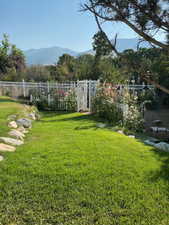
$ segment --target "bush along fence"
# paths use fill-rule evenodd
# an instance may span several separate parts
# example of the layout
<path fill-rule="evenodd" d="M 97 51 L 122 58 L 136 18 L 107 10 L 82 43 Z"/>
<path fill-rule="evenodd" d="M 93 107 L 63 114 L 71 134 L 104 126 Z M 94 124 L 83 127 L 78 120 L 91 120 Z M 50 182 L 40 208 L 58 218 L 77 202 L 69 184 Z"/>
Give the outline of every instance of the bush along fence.
<path fill-rule="evenodd" d="M 0 81 L 0 95 L 8 95 L 16 98 L 20 97 L 25 98 L 35 105 L 40 109 L 47 109 L 57 111 L 57 110 L 72 111 L 90 111 L 97 112 L 101 117 L 105 117 L 106 119 L 111 121 L 116 120 L 113 122 L 120 121 L 121 117 L 125 118 L 129 117 L 128 112 L 131 104 L 131 100 L 125 98 L 133 96 L 139 96 L 139 101 L 143 101 L 148 89 L 153 97 L 154 95 L 154 89 L 152 86 L 138 85 L 122 85 L 102 84 L 98 81 L 86 80 L 81 81 L 60 83 L 49 82 L 45 83 L 19 82 L 8 82 Z M 111 116 L 115 114 L 117 116 Z"/>
<path fill-rule="evenodd" d="M 98 87 L 94 100 L 93 98 L 93 105 L 92 103 L 93 110 L 99 117 L 105 119 L 110 124 L 115 125 L 118 127 L 123 127 L 126 133 L 128 131 L 138 132 L 142 131 L 144 126 L 144 116 L 145 104 L 147 101 L 147 92 L 151 98 L 155 98 L 155 94 L 154 87 L 150 86 L 145 88 L 140 86 L 114 86 L 111 84 L 103 84 Z"/>
<path fill-rule="evenodd" d="M 99 81 L 85 80 L 81 81 L 72 82 L 58 83 L 50 82 L 44 83 L 20 82 L 6 82 L 0 81 L 0 95 L 7 95 L 16 98 L 25 98 L 33 104 L 37 105 L 38 109 L 43 109 L 73 111 L 91 111 L 92 102 L 96 92 Z"/>

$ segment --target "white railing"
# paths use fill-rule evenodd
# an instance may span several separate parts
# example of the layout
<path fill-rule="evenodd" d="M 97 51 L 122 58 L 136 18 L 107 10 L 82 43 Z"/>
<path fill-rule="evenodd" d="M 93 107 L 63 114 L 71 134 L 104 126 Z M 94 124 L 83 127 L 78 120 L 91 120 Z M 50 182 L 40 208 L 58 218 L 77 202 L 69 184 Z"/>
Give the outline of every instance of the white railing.
<path fill-rule="evenodd" d="M 44 95 L 46 95 L 46 96 L 49 106 L 53 98 L 53 93 L 58 92 L 56 93 L 60 93 L 60 99 L 63 104 L 63 98 L 62 93 L 68 93 L 68 92 L 73 90 L 76 94 L 77 102 L 77 111 L 85 111 L 89 110 L 90 112 L 92 105 L 92 101 L 96 94 L 97 89 L 99 84 L 99 81 L 86 80 L 60 83 L 56 82 L 41 82 L 37 83 L 31 82 L 25 82 L 24 80 L 21 82 L 14 82 L 0 81 L 0 95 L 7 95 L 7 94 L 12 97 L 17 97 L 21 96 L 28 97 L 32 102 L 33 97 L 31 94 L 32 89 L 33 90 L 37 90 Z M 114 85 L 113 88 L 120 90 L 127 89 L 134 91 L 149 89 L 153 90 L 155 86 L 149 85 L 136 85 L 132 84 L 134 85 Z M 112 88 L 112 84 L 111 86 L 110 84 L 110 88 Z"/>

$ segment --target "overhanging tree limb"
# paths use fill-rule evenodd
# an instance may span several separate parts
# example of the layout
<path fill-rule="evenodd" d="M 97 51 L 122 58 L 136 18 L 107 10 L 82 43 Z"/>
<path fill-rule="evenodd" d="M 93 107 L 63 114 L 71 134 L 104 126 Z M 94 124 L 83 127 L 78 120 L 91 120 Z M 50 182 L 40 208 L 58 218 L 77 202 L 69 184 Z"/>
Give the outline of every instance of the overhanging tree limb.
<path fill-rule="evenodd" d="M 89 0 L 89 4 L 84 4 L 84 10 L 88 10 L 99 18 L 103 19 L 103 20 L 111 22 L 118 21 L 119 21 L 126 24 L 128 26 L 135 32 L 140 36 L 144 38 L 147 41 L 151 43 L 168 51 L 169 53 L 169 45 L 166 44 L 154 38 L 153 37 L 151 34 L 149 34 L 142 29 L 141 28 L 139 29 L 136 24 L 132 23 L 121 8 L 119 2 L 122 2 L 118 0 L 102 1 L 104 0 L 98 1 Z M 151 16 L 151 20 L 153 21 L 155 25 L 158 25 L 158 28 L 161 28 L 161 26 L 165 26 L 168 32 L 169 23 L 165 21 L 161 20 L 155 15 L 154 18 L 154 22 L 152 14 L 145 12 L 145 16 L 146 14 L 150 14 L 149 17 Z M 114 16 L 109 12 L 110 10 L 118 15 L 118 18 Z M 125 1 L 131 4 L 134 4 L 135 1 L 133 0 L 132 0 Z M 97 9 L 99 6 L 99 12 Z M 141 12 L 143 13 L 143 9 Z M 136 3 L 135 6 L 136 8 Z M 104 14 L 103 12 L 104 9 Z"/>
<path fill-rule="evenodd" d="M 121 55 L 116 48 L 117 35 L 116 35 L 114 44 L 111 42 L 106 34 L 103 30 L 100 24 L 99 19 L 100 18 L 106 21 L 113 22 L 118 20 L 115 18 L 103 15 L 101 11 L 99 12 L 97 12 L 96 7 L 99 6 L 103 7 L 104 9 L 107 7 L 111 9 L 116 12 L 119 16 L 119 21 L 126 24 L 127 25 L 144 39 L 150 43 L 160 47 L 163 49 L 167 50 L 169 53 L 169 45 L 164 44 L 164 43 L 157 40 L 151 36 L 147 34 L 147 33 L 140 29 L 135 25 L 128 19 L 124 16 L 120 9 L 114 6 L 116 5 L 110 3 L 114 1 L 111 1 L 103 2 L 103 1 L 98 2 L 98 4 L 93 2 L 93 0 L 89 0 L 90 4 L 90 6 L 86 4 L 84 4 L 84 10 L 87 10 L 94 14 L 95 19 L 100 32 L 102 32 L 104 35 L 112 50 L 113 51 L 117 54 L 115 55 L 121 56 Z M 155 81 L 151 79 L 146 76 L 147 75 L 146 73 L 144 74 L 141 73 L 140 75 L 142 79 L 143 79 L 148 82 L 148 83 L 153 85 L 157 88 L 166 93 L 169 94 L 169 90 L 161 85 Z M 168 28 L 169 24 L 168 24 L 165 22 L 162 23 L 158 25 L 161 26 L 161 24 L 167 28 Z M 115 1 L 116 2 L 118 6 L 118 0 Z M 157 21 L 156 24 L 159 23 L 159 19 L 158 21 L 156 20 Z M 150 13 L 149 17 L 151 16 L 152 18 L 152 16 Z M 134 0 L 129 1 L 130 2 Z M 100 2 L 101 2 L 103 3 L 101 4 Z"/>

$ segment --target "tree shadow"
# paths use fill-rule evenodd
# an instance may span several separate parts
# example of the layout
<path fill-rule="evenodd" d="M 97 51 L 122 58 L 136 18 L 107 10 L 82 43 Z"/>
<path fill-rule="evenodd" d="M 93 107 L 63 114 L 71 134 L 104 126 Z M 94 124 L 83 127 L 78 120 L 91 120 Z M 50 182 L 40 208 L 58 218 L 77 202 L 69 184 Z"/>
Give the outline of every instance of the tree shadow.
<path fill-rule="evenodd" d="M 161 162 L 161 166 L 159 170 L 155 171 L 153 171 L 151 172 L 149 180 L 152 182 L 155 182 L 159 180 L 159 179 L 163 179 L 169 181 L 169 152 L 165 152 L 161 150 L 153 148 L 152 150 L 154 154 L 154 156 L 157 160 Z M 168 184 L 169 186 L 169 183 Z"/>
<path fill-rule="evenodd" d="M 88 121 L 99 122 L 104 122 L 104 121 L 98 118 L 94 115 L 87 115 L 74 113 L 66 112 L 42 112 L 43 116 L 44 119 L 38 120 L 43 123 L 56 122 L 67 122 L 65 121 L 70 122 L 68 121 L 73 122 L 80 122 L 80 120 L 83 124 L 86 121 L 90 122 Z M 48 119 L 48 118 L 52 118 L 53 116 L 53 119 L 49 120 Z M 62 118 L 65 114 L 66 118 Z"/>
<path fill-rule="evenodd" d="M 92 129 L 97 130 L 99 128 L 94 125 L 90 125 L 88 126 L 83 126 L 75 127 L 75 130 L 85 130 Z"/>
<path fill-rule="evenodd" d="M 0 103 L 8 103 L 13 102 L 14 103 L 18 103 L 18 101 L 13 99 L 7 98 L 3 97 L 5 98 L 0 98 Z"/>
<path fill-rule="evenodd" d="M 88 122 L 91 121 L 89 122 L 94 122 L 98 123 L 98 122 L 102 123 L 106 123 L 106 121 L 97 117 L 96 115 L 92 114 L 86 115 L 82 114 L 80 115 L 76 115 L 71 117 L 60 119 L 60 121 L 69 121 L 80 122 L 78 121 L 86 122 L 84 121 Z"/>
<path fill-rule="evenodd" d="M 156 148 L 152 146 L 152 147 L 151 151 L 153 152 L 153 156 L 157 161 L 161 163 L 159 170 L 154 171 L 153 169 L 148 175 L 149 178 L 148 178 L 150 182 L 155 182 L 159 180 L 159 179 L 163 179 L 169 181 L 169 152 L 166 152 Z M 139 133 L 137 136 L 136 134 L 136 140 L 141 143 L 147 146 L 151 146 L 149 145 L 144 143 L 144 141 L 150 138 L 154 138 L 149 136 L 149 137 L 145 134 L 140 135 Z M 157 143 L 161 142 L 160 139 Z"/>

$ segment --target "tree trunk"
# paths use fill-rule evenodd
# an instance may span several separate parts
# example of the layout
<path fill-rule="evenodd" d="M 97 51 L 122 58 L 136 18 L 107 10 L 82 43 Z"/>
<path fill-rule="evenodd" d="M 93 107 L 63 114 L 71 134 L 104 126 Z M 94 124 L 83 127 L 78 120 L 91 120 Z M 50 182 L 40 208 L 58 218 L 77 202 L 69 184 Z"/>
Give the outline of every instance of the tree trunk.
<path fill-rule="evenodd" d="M 153 85 L 157 88 L 166 93 L 169 94 L 169 89 L 168 89 L 163 86 L 162 86 L 156 82 L 152 80 L 151 80 L 148 78 L 143 77 L 143 79 L 149 83 L 149 84 Z"/>

